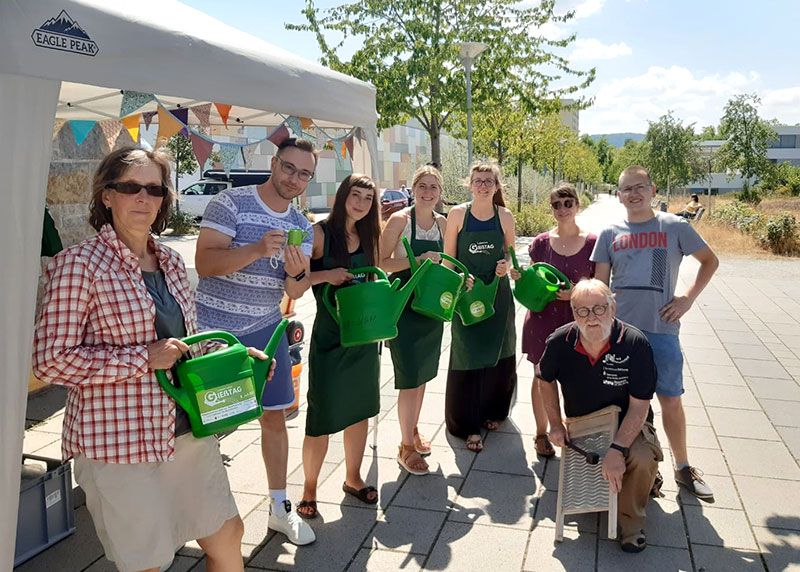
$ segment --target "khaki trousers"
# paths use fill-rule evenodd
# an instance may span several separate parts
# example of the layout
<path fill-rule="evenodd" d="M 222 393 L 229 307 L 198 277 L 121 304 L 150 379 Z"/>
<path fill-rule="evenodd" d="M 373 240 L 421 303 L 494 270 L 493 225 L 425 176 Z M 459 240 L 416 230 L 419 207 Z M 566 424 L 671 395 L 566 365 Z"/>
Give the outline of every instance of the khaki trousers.
<path fill-rule="evenodd" d="M 646 507 L 658 468 L 658 463 L 663 460 L 663 453 L 654 428 L 652 424 L 646 422 L 641 431 L 629 448 L 629 455 L 626 461 L 626 470 L 623 477 L 622 488 L 618 496 L 618 525 L 623 539 L 637 535 L 645 528 Z"/>

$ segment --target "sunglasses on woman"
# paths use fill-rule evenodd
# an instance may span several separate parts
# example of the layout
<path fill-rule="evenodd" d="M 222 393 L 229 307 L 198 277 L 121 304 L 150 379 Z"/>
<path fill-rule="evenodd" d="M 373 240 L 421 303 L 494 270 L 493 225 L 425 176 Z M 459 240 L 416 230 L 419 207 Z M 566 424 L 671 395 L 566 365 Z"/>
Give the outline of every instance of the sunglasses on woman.
<path fill-rule="evenodd" d="M 572 199 L 566 199 L 562 201 L 555 201 L 551 203 L 552 210 L 560 210 L 562 207 L 568 209 L 572 208 L 577 202 Z"/>
<path fill-rule="evenodd" d="M 169 189 L 165 185 L 151 184 L 145 185 L 133 182 L 113 182 L 106 185 L 106 186 L 122 194 L 129 195 L 135 195 L 139 193 L 141 189 L 145 189 L 148 195 L 162 198 L 166 196 Z"/>

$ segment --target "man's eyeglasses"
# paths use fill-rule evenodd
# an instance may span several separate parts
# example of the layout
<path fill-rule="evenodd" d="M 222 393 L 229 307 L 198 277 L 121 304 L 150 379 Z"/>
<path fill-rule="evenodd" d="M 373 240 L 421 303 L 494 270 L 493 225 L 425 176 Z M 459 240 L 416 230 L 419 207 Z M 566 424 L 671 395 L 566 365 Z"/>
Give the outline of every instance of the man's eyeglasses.
<path fill-rule="evenodd" d="M 635 192 L 639 194 L 643 194 L 649 191 L 651 187 L 647 185 L 643 184 L 636 184 L 638 185 L 628 187 L 620 188 L 618 193 L 625 194 L 629 194 Z"/>
<path fill-rule="evenodd" d="M 556 211 L 560 210 L 563 205 L 563 208 L 568 209 L 572 208 L 576 203 L 573 199 L 566 199 L 562 201 L 555 201 L 551 203 L 551 208 Z"/>
<path fill-rule="evenodd" d="M 477 187 L 484 187 L 489 188 L 495 185 L 496 181 L 493 179 L 474 179 L 470 182 Z"/>
<path fill-rule="evenodd" d="M 293 163 L 283 160 L 278 156 L 274 156 L 280 163 L 281 167 L 281 171 L 288 176 L 292 176 L 296 174 L 299 179 L 304 182 L 308 182 L 313 178 L 314 174 L 313 172 L 306 170 L 299 170 Z"/>
<path fill-rule="evenodd" d="M 603 305 L 595 305 L 591 307 L 584 307 L 572 308 L 574 313 L 578 316 L 582 318 L 588 317 L 590 313 L 594 314 L 597 317 L 603 316 L 606 312 L 608 308 L 608 303 Z"/>
<path fill-rule="evenodd" d="M 163 198 L 167 195 L 168 189 L 167 187 L 163 185 L 151 184 L 145 185 L 134 182 L 111 182 L 106 185 L 107 188 L 110 188 L 122 194 L 129 195 L 135 195 L 139 193 L 141 189 L 145 189 L 148 195 L 155 197 Z"/>

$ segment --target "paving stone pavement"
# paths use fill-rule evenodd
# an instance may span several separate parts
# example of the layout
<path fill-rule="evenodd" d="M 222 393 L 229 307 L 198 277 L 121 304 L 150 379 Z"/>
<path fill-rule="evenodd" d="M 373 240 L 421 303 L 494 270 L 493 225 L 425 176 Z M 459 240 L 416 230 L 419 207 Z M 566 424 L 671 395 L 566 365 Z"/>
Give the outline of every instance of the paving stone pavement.
<path fill-rule="evenodd" d="M 625 554 L 608 538 L 602 514 L 569 518 L 563 543 L 553 543 L 559 460 L 538 460 L 533 449 L 534 426 L 530 403 L 531 365 L 519 354 L 519 388 L 510 417 L 497 431 L 485 435 L 485 451 L 475 455 L 445 432 L 443 416 L 446 369 L 428 384 L 420 422 L 421 431 L 433 440 L 432 475 L 413 478 L 399 469 L 395 459 L 399 435 L 391 362 L 387 351 L 381 356 L 381 412 L 371 423 L 364 467 L 368 482 L 378 486 L 381 503 L 369 508 L 343 496 L 341 489 L 344 473 L 341 435 L 332 437 L 319 491 L 320 518 L 314 524 L 318 539 L 312 546 L 297 548 L 267 529 L 266 481 L 260 455 L 258 424 L 246 425 L 221 441 L 233 490 L 246 528 L 243 549 L 247 570 L 442 570 L 577 571 L 640 570 L 655 571 L 800 570 L 800 285 L 798 264 L 786 265 L 775 280 L 775 263 L 746 261 L 747 273 L 735 271 L 738 261 L 722 260 L 725 271 L 716 276 L 683 320 L 681 339 L 685 355 L 686 408 L 691 461 L 703 470 L 716 495 L 715 504 L 704 504 L 678 490 L 672 478 L 670 451 L 664 450 L 665 498 L 651 501 L 648 510 L 648 549 L 637 555 Z M 48 570 L 101 572 L 114 569 L 104 557 L 79 490 L 75 493 L 77 532 L 22 566 L 20 572 Z M 59 457 L 63 394 L 56 388 L 30 402 L 24 451 Z M 290 444 L 289 493 L 298 502 L 302 483 L 301 450 L 305 417 L 303 412 L 288 422 Z M 602 197 L 582 215 L 581 223 L 592 230 L 622 213 L 617 201 Z M 206 570 L 198 545 L 190 543 L 180 550 L 170 571 Z M 306 295 L 296 307 L 309 332 L 315 310 L 312 296 Z M 175 241 L 191 267 L 193 242 Z M 688 259 L 682 267 L 681 282 L 689 280 L 697 265 Z M 450 338 L 446 330 L 441 365 L 444 369 Z M 517 325 L 521 326 L 525 312 L 517 310 Z"/>

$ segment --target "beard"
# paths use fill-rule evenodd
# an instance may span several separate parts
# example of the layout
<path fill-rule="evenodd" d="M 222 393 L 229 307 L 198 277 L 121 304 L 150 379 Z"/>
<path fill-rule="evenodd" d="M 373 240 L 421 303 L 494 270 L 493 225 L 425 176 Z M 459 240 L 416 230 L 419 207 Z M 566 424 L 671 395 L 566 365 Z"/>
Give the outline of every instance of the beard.
<path fill-rule="evenodd" d="M 601 323 L 599 328 L 587 328 L 589 327 L 578 325 L 581 338 L 592 343 L 601 343 L 610 338 L 613 322 L 607 324 Z"/>
<path fill-rule="evenodd" d="M 273 186 L 276 192 L 282 199 L 290 201 L 295 198 L 301 195 L 305 191 L 305 186 L 297 190 L 294 190 L 290 188 L 282 182 L 278 181 L 274 181 Z"/>

